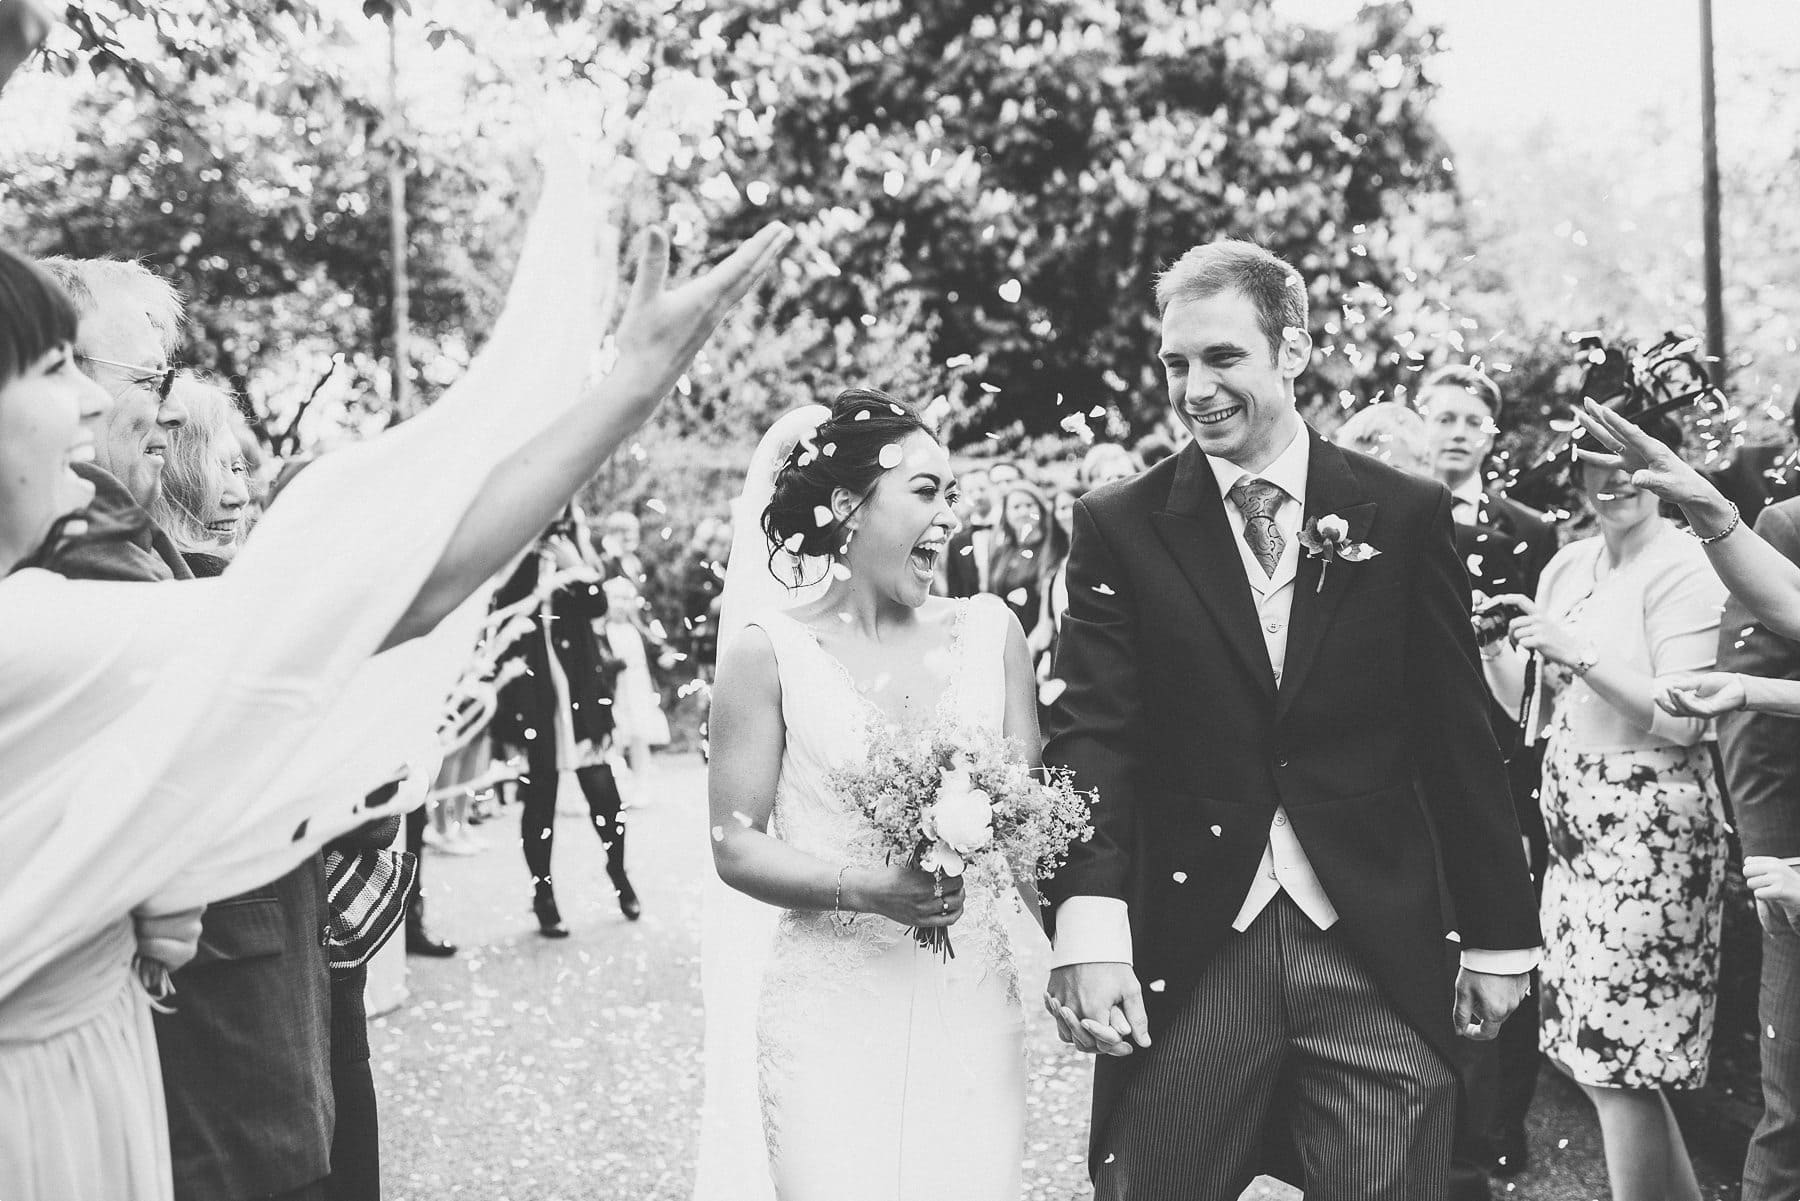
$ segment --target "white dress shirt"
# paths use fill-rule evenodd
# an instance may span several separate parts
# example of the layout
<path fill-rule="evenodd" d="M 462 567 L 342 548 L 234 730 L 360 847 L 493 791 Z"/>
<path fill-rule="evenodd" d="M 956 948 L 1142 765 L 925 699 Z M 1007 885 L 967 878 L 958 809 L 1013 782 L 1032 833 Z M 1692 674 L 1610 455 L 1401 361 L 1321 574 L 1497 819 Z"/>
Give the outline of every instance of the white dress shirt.
<path fill-rule="evenodd" d="M 1227 461 L 1207 456 L 1243 563 L 1277 687 L 1283 671 L 1300 549 L 1298 534 L 1302 524 L 1311 441 L 1303 424 L 1287 447 L 1261 473 L 1251 473 Z M 1249 891 L 1233 922 L 1233 929 L 1244 932 L 1277 894 L 1284 891 L 1320 930 L 1334 926 L 1340 917 L 1316 876 L 1283 807 L 1276 808 L 1263 854 Z M 1132 962 L 1128 903 L 1116 898 L 1074 895 L 1058 909 L 1051 967 L 1088 962 Z M 1273 575 L 1266 574 L 1243 537 L 1246 520 L 1228 493 L 1244 477 L 1259 478 L 1280 487 L 1287 494 L 1272 516 L 1285 542 Z M 1537 966 L 1540 950 L 1486 951 L 1465 948 L 1461 953 L 1463 967 L 1496 974 L 1519 974 Z"/>

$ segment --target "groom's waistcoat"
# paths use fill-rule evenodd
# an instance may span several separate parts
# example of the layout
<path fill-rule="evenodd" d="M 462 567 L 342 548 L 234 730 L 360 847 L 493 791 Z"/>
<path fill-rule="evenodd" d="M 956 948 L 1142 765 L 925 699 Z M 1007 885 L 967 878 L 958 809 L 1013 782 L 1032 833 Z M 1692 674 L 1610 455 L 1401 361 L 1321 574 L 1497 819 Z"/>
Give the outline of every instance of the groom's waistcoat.
<path fill-rule="evenodd" d="M 1449 1050 L 1454 964 L 1459 944 L 1497 950 L 1539 945 L 1535 906 L 1469 624 L 1467 580 L 1452 543 L 1448 492 L 1314 439 L 1303 520 L 1336 515 L 1380 554 L 1359 563 L 1304 554 L 1298 564 L 1282 679 L 1275 684 L 1242 561 L 1210 471 L 1194 446 L 1138 477 L 1095 491 L 1077 505 L 1068 579 L 1070 602 L 1054 672 L 1066 685 L 1051 715 L 1046 760 L 1073 767 L 1082 787 L 1097 789 L 1096 832 L 1045 891 L 1054 902 L 1073 895 L 1113 896 L 1129 904 L 1134 959 L 1154 1021 L 1178 1005 L 1227 934 L 1261 860 L 1276 809 L 1283 808 L 1348 940 L 1400 1012 L 1440 1049 Z"/>

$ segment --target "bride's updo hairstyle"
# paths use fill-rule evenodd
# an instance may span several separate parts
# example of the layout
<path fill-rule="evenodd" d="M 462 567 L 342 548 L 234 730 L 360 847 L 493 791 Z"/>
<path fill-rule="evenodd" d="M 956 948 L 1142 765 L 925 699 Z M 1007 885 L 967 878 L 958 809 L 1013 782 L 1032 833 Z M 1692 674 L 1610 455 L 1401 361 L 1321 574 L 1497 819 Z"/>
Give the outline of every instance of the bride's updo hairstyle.
<path fill-rule="evenodd" d="M 832 492 L 841 487 L 857 498 L 865 498 L 891 464 L 882 464 L 883 450 L 917 432 L 936 435 L 914 409 L 876 389 L 854 388 L 840 392 L 831 405 L 831 412 L 812 437 L 797 444 L 776 474 L 771 498 L 762 515 L 762 528 L 772 547 L 770 563 L 773 570 L 776 555 L 783 549 L 803 557 L 832 558 L 843 549 L 846 533 L 843 521 L 834 518 L 821 524 L 820 515 L 830 513 Z"/>

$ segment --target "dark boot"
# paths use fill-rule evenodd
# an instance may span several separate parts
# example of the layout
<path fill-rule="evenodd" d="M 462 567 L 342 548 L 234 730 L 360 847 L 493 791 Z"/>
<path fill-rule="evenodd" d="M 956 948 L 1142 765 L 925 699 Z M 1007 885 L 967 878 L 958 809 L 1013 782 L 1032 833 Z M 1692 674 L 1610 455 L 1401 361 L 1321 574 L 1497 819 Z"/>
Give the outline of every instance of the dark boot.
<path fill-rule="evenodd" d="M 625 918 L 631 921 L 637 921 L 641 917 L 642 911 L 641 903 L 627 876 L 622 870 L 613 879 L 618 892 L 618 900 L 621 911 Z"/>
<path fill-rule="evenodd" d="M 432 938 L 424 928 L 422 896 L 415 895 L 408 904 L 405 921 L 406 953 L 439 958 L 453 956 L 457 950 L 456 945 Z"/>
<path fill-rule="evenodd" d="M 544 937 L 558 939 L 568 937 L 570 932 L 563 923 L 556 903 L 551 885 L 546 882 L 536 885 L 533 909 L 539 925 L 539 933 Z"/>

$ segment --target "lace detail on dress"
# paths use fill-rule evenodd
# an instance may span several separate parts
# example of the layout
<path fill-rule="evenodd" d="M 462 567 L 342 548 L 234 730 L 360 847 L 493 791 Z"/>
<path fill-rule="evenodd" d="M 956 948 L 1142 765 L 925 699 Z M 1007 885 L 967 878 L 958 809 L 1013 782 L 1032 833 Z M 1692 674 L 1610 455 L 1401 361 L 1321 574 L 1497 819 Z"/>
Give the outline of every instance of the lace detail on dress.
<path fill-rule="evenodd" d="M 771 1156 L 780 1156 L 780 1089 L 785 1057 L 806 1039 L 823 1013 L 857 996 L 869 1001 L 890 984 L 871 968 L 880 957 L 912 951 L 928 959 L 939 1003 L 952 1006 L 964 991 L 999 984 L 1014 1001 L 1018 996 L 1016 960 L 1002 907 L 1013 897 L 1011 874 L 973 871 L 965 879 L 965 915 L 952 929 L 957 958 L 940 965 L 931 953 L 912 947 L 905 927 L 878 915 L 862 914 L 846 926 L 828 912 L 788 911 L 780 917 L 758 1003 L 758 1057 L 765 1129 Z M 887 848 L 861 814 L 847 808 L 825 785 L 832 770 L 861 759 L 873 723 L 891 721 L 857 686 L 845 665 L 821 647 L 809 629 L 783 613 L 753 620 L 769 636 L 778 660 L 786 743 L 769 830 L 792 846 L 831 862 L 869 868 L 887 862 Z M 999 731 L 1004 719 L 1005 608 L 979 598 L 961 603 L 950 637 L 951 676 L 925 728 L 947 725 Z"/>

